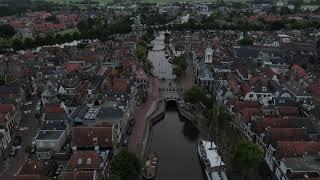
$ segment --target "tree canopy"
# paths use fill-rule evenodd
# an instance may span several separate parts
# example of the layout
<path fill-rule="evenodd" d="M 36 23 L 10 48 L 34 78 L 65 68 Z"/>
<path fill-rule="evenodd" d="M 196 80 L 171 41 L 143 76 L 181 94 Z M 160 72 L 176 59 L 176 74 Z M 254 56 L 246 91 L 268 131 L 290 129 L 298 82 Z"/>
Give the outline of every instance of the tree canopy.
<path fill-rule="evenodd" d="M 173 70 L 174 74 L 178 77 L 182 76 L 185 72 L 186 68 L 187 68 L 188 64 L 186 61 L 186 59 L 184 55 L 183 56 L 177 57 L 175 61 L 175 65 Z"/>
<path fill-rule="evenodd" d="M 215 123 L 214 124 L 217 128 L 219 132 L 224 129 L 225 129 L 228 123 L 232 120 L 232 116 L 231 115 L 225 107 L 221 106 L 217 106 L 209 110 L 205 115 L 206 119 L 207 119 L 206 123 L 207 127 L 209 127 L 211 123 Z M 213 121 L 215 122 L 212 122 Z"/>
<path fill-rule="evenodd" d="M 118 176 L 122 179 L 120 180 L 136 180 L 138 179 L 141 172 L 141 166 L 140 162 L 136 156 L 126 150 L 121 150 L 117 155 L 113 157 L 111 165 L 111 174 L 114 175 Z"/>
<path fill-rule="evenodd" d="M 10 38 L 16 34 L 16 32 L 14 28 L 8 24 L 2 24 L 4 25 L 0 25 L 0 37 L 3 38 Z"/>
<path fill-rule="evenodd" d="M 190 103 L 195 104 L 201 102 L 204 97 L 205 97 L 205 93 L 204 90 L 202 90 L 199 86 L 195 85 L 194 84 L 191 88 L 186 91 L 185 91 L 184 95 L 185 101 Z"/>
<path fill-rule="evenodd" d="M 237 146 L 235 146 L 231 152 L 231 161 L 233 168 L 234 169 L 240 172 L 242 175 L 247 176 L 249 172 L 253 169 L 258 166 L 263 157 L 263 153 L 260 147 L 252 142 L 248 141 L 243 141 Z"/>

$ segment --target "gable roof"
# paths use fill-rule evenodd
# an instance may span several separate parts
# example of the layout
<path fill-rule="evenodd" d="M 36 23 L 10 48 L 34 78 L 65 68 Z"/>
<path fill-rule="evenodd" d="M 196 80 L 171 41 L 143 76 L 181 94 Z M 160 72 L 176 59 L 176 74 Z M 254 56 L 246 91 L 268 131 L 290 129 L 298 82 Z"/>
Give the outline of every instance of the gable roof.
<path fill-rule="evenodd" d="M 12 112 L 16 109 L 14 105 L 12 104 L 0 104 L 0 113 L 5 113 Z"/>
<path fill-rule="evenodd" d="M 54 163 L 51 161 L 38 160 L 34 160 L 28 159 L 23 165 L 19 172 L 19 175 L 35 175 L 48 176 L 52 175 L 49 173 L 53 172 L 54 168 Z"/>
<path fill-rule="evenodd" d="M 265 128 L 269 127 L 274 128 L 283 128 L 288 127 L 289 122 L 288 119 L 289 118 L 275 117 L 264 117 L 262 118 L 257 120 L 255 124 L 256 130 L 258 133 L 262 133 L 265 129 Z"/>
<path fill-rule="evenodd" d="M 258 108 L 245 108 L 239 111 L 241 115 L 240 120 L 246 123 L 250 121 L 252 116 L 254 115 L 258 115 L 260 113 L 260 109 Z"/>
<path fill-rule="evenodd" d="M 76 171 L 66 172 L 62 172 L 59 179 L 62 180 L 102 180 L 102 176 L 100 171 L 95 170 L 93 171 Z"/>
<path fill-rule="evenodd" d="M 100 165 L 102 162 L 102 158 L 94 151 L 76 151 L 78 152 L 74 152 L 69 160 L 65 169 L 67 171 L 74 171 L 74 169 L 76 169 L 80 171 L 85 170 L 98 170 L 100 169 Z"/>
<path fill-rule="evenodd" d="M 112 139 L 113 139 L 112 135 L 112 131 L 113 127 L 111 126 L 108 126 L 104 127 L 74 127 L 73 130 L 73 134 L 72 143 L 74 146 L 81 147 L 92 147 L 96 145 L 100 146 L 101 147 L 108 147 L 108 148 L 112 147 Z"/>
<path fill-rule="evenodd" d="M 293 140 L 291 141 L 298 140 L 302 140 L 305 138 L 306 132 L 305 128 L 269 128 L 268 131 L 270 133 L 272 141 L 288 141 Z"/>
<path fill-rule="evenodd" d="M 277 144 L 277 148 L 276 155 L 278 158 L 287 157 L 293 157 L 302 156 L 306 154 L 306 153 L 311 154 L 318 154 L 316 153 L 320 152 L 320 142 L 312 141 L 278 141 Z"/>

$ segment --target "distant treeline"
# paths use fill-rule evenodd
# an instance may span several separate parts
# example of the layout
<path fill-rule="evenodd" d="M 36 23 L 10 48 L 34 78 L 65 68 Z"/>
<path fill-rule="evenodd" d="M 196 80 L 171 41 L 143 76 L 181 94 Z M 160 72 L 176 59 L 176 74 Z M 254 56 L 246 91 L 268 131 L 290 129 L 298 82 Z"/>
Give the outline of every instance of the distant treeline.
<path fill-rule="evenodd" d="M 57 7 L 55 3 L 51 2 L 38 0 L 35 2 L 31 0 L 0 0 L 0 16 L 20 15 L 22 15 L 27 12 L 32 11 L 52 11 L 54 7 L 55 8 Z"/>

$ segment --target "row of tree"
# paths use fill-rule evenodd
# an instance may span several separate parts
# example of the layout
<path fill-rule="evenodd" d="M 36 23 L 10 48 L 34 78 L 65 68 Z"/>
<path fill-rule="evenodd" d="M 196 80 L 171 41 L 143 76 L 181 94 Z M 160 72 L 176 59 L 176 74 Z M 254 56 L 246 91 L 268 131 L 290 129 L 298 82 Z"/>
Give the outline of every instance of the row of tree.
<path fill-rule="evenodd" d="M 131 21 L 129 17 L 125 17 L 112 24 L 108 25 L 106 22 L 102 23 L 102 19 L 96 19 L 90 18 L 87 20 L 80 21 L 77 26 L 78 31 L 71 33 L 59 34 L 61 33 L 54 34 L 38 35 L 34 38 L 27 38 L 23 39 L 19 38 L 13 39 L 11 43 L 5 44 L 0 45 L 0 49 L 3 50 L 12 48 L 16 50 L 28 49 L 45 45 L 50 45 L 59 44 L 81 39 L 99 39 L 103 41 L 109 39 L 112 35 L 116 34 L 127 33 L 131 31 Z M 4 26 L 2 31 L 0 26 L 0 37 L 6 37 L 8 38 L 14 35 L 15 31 L 10 28 L 10 26 Z M 50 20 L 54 20 L 54 17 L 49 19 Z"/>
<path fill-rule="evenodd" d="M 42 35 L 38 35 L 34 38 L 28 38 L 30 37 L 23 39 L 17 38 L 12 41 L 11 45 L 3 45 L 0 49 L 12 48 L 15 50 L 29 49 L 41 46 L 48 45 L 60 44 L 62 43 L 71 42 L 75 40 L 78 40 L 82 38 L 81 34 L 79 32 L 76 32 L 72 33 L 58 34 L 54 35 L 50 34 Z"/>
<path fill-rule="evenodd" d="M 185 101 L 190 103 L 194 105 L 201 103 L 205 103 L 206 111 L 204 112 L 205 120 L 204 124 L 207 128 L 212 139 L 215 139 L 219 146 L 219 151 L 222 155 L 223 153 L 228 152 L 226 156 L 228 161 L 230 162 L 231 171 L 239 179 L 248 179 L 249 174 L 253 172 L 252 170 L 256 169 L 262 161 L 263 157 L 263 151 L 259 146 L 252 142 L 240 138 L 236 135 L 241 142 L 233 142 L 232 146 L 225 149 L 226 139 L 230 139 L 230 137 L 235 135 L 230 134 L 229 127 L 230 122 L 233 121 L 233 117 L 230 113 L 224 106 L 220 106 L 216 105 L 215 98 L 207 93 L 206 91 L 198 86 L 194 85 L 184 93 L 184 97 Z"/>
<path fill-rule="evenodd" d="M 173 67 L 173 72 L 177 77 L 181 77 L 185 72 L 187 68 L 188 64 L 186 61 L 186 59 L 185 55 L 182 55 L 182 56 L 175 58 L 174 69 Z"/>

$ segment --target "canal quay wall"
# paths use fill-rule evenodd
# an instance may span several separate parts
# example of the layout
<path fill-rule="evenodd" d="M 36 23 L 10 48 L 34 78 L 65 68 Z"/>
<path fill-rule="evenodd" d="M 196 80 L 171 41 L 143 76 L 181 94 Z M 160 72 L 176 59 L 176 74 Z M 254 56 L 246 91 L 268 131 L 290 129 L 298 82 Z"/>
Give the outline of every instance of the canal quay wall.
<path fill-rule="evenodd" d="M 159 100 L 154 101 L 149 110 L 146 117 L 146 122 L 144 132 L 141 140 L 139 145 L 138 152 L 138 158 L 139 156 L 141 160 L 144 160 L 146 156 L 146 153 L 147 147 L 149 143 L 150 132 L 152 128 L 153 125 L 164 118 L 165 114 L 166 107 L 166 103 L 161 99 L 157 99 Z"/>
<path fill-rule="evenodd" d="M 188 106 L 183 102 L 178 102 L 177 104 L 178 108 L 178 112 L 181 117 L 189 121 L 199 130 L 201 130 L 200 128 L 199 117 L 198 117 L 188 109 Z"/>

